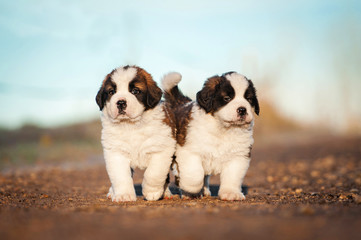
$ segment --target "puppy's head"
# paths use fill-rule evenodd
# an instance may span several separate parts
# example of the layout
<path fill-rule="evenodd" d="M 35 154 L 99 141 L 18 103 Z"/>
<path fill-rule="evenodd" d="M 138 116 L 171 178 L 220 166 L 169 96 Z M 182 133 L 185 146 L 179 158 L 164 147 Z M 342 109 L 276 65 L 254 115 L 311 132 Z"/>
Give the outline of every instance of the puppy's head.
<path fill-rule="evenodd" d="M 116 122 L 123 121 L 136 121 L 140 119 L 143 112 L 153 108 L 158 104 L 162 96 L 162 92 L 150 74 L 140 67 L 134 66 L 126 66 L 115 69 L 107 75 L 103 81 L 102 85 L 96 96 L 96 101 L 101 111 L 114 121 Z"/>
<path fill-rule="evenodd" d="M 200 107 L 204 109 L 208 113 L 210 113 L 221 121 L 227 126 L 234 125 L 245 126 L 249 126 L 252 122 L 254 118 L 252 108 L 256 114 L 259 115 L 260 109 L 256 94 L 256 90 L 253 85 L 252 81 L 241 75 L 235 72 L 229 72 L 219 76 L 213 76 L 206 81 L 201 91 L 197 92 L 197 101 Z"/>

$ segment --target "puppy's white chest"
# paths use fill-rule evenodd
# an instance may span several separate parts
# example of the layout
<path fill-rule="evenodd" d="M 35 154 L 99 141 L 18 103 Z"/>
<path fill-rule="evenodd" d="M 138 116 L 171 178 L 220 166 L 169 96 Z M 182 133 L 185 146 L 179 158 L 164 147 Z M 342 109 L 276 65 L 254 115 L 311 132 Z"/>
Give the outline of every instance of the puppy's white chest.
<path fill-rule="evenodd" d="M 174 144 L 170 138 L 171 130 L 165 125 L 155 120 L 152 124 L 134 125 L 129 124 L 127 125 L 120 125 L 104 126 L 102 134 L 102 143 L 105 151 L 109 151 L 121 154 L 128 158 L 132 167 L 138 167 L 143 169 L 147 166 L 150 156 L 150 154 L 164 151 Z"/>
<path fill-rule="evenodd" d="M 202 145 L 202 146 L 198 152 L 202 157 L 202 163 L 206 174 L 219 174 L 222 170 L 223 166 L 226 162 L 235 160 L 238 161 L 242 161 L 246 158 L 248 158 L 250 148 L 253 143 L 252 133 L 245 132 L 237 129 L 233 129 L 235 130 L 216 134 L 212 134 L 208 132 L 203 132 L 203 137 L 207 140 L 207 144 Z"/>

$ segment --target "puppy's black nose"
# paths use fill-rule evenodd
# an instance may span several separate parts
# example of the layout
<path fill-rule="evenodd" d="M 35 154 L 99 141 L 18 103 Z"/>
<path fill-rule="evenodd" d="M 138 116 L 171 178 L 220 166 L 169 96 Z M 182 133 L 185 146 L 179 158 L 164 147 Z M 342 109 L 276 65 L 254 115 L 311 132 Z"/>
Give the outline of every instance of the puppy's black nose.
<path fill-rule="evenodd" d="M 237 109 L 237 113 L 241 116 L 245 116 L 247 113 L 247 112 L 246 108 L 242 107 L 240 107 Z"/>
<path fill-rule="evenodd" d="M 123 110 L 127 107 L 127 104 L 125 100 L 119 100 L 117 103 L 117 105 L 118 109 Z"/>

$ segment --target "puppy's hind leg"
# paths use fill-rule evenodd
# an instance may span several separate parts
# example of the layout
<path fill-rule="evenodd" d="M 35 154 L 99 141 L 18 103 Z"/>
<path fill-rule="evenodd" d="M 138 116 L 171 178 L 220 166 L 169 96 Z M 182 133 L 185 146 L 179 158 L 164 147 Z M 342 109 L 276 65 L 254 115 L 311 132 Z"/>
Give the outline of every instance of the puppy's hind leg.
<path fill-rule="evenodd" d="M 192 198 L 205 197 L 209 197 L 211 196 L 211 192 L 209 186 L 209 181 L 210 175 L 205 175 L 204 178 L 204 182 L 202 190 L 199 194 L 191 194 L 186 192 L 182 192 L 183 196 L 183 198 L 187 199 Z"/>
<path fill-rule="evenodd" d="M 177 156 L 177 160 L 179 168 L 179 185 L 182 191 L 182 198 L 193 198 L 201 196 L 202 192 L 202 188 L 204 184 L 204 172 L 201 158 L 199 155 L 191 153 L 187 151 L 178 151 Z"/>
<path fill-rule="evenodd" d="M 163 198 L 165 199 L 169 199 L 173 198 L 173 194 L 171 192 L 169 187 L 170 181 L 170 174 L 168 173 L 166 181 L 164 187 L 164 191 Z"/>
<path fill-rule="evenodd" d="M 171 163 L 171 155 L 167 152 L 163 152 L 159 153 L 153 153 L 148 166 L 145 171 L 143 180 L 142 185 L 143 196 L 144 196 L 146 200 L 153 201 L 159 200 L 165 192 L 165 187 L 166 185 L 168 190 L 168 184 L 166 183 L 167 177 L 169 173 L 169 167 Z"/>
<path fill-rule="evenodd" d="M 201 194 L 205 197 L 209 197 L 211 196 L 211 192 L 209 186 L 209 181 L 210 175 L 206 175 L 205 174 L 204 179 L 203 194 Z"/>

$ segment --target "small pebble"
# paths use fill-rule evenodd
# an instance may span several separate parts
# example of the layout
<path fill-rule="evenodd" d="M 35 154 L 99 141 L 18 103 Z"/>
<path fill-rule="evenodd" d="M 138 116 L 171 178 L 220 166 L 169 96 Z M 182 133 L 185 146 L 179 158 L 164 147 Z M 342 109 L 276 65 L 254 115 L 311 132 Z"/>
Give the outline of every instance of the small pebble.
<path fill-rule="evenodd" d="M 303 192 L 303 189 L 301 188 L 299 188 L 294 191 L 296 192 L 294 193 L 299 194 Z"/>
<path fill-rule="evenodd" d="M 311 176 L 315 178 L 320 176 L 320 172 L 315 170 L 311 172 Z"/>
<path fill-rule="evenodd" d="M 274 179 L 272 176 L 267 176 L 267 181 L 271 183 L 275 180 Z"/>
<path fill-rule="evenodd" d="M 342 193 L 339 197 L 340 200 L 344 200 L 347 199 L 347 196 L 343 194 Z"/>
<path fill-rule="evenodd" d="M 42 194 L 40 197 L 40 199 L 47 198 L 48 198 L 50 197 L 46 194 Z"/>

